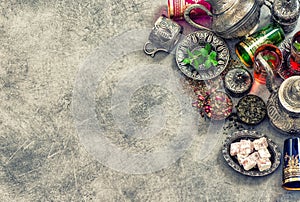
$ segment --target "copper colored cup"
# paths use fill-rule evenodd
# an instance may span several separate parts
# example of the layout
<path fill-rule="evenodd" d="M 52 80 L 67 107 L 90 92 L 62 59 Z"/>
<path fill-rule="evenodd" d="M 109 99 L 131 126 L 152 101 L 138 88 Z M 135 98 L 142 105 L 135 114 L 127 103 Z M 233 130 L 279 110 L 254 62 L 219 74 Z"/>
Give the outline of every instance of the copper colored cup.
<path fill-rule="evenodd" d="M 168 17 L 173 19 L 176 20 L 180 19 L 184 19 L 183 17 L 185 9 L 190 5 L 195 4 L 200 4 L 204 6 L 209 10 L 211 10 L 211 5 L 207 2 L 204 0 L 168 0 Z M 192 13 L 191 11 L 191 17 L 204 16 L 208 17 L 207 16 L 207 15 L 203 10 L 199 9 L 194 9 Z"/>
<path fill-rule="evenodd" d="M 265 44 L 261 46 L 255 51 L 254 57 L 254 61 L 253 65 L 254 69 L 253 75 L 255 80 L 262 84 L 266 84 L 267 75 L 270 70 L 272 74 L 270 76 L 276 75 L 281 67 L 282 65 L 283 57 L 282 53 L 278 47 L 274 45 L 270 44 Z M 258 56 L 264 52 L 264 51 L 271 52 L 275 54 L 276 54 L 275 59 L 270 58 L 269 59 L 267 62 L 264 58 L 266 56 L 262 56 L 260 57 Z M 274 67 L 273 63 L 269 64 L 270 61 L 273 61 L 276 60 L 277 63 Z"/>
<path fill-rule="evenodd" d="M 161 51 L 170 53 L 175 46 L 179 42 L 183 28 L 178 24 L 172 20 L 164 16 L 160 16 L 156 21 L 150 33 L 148 40 L 149 41 L 145 43 L 144 48 L 144 52 L 148 55 L 154 57 L 157 52 Z"/>

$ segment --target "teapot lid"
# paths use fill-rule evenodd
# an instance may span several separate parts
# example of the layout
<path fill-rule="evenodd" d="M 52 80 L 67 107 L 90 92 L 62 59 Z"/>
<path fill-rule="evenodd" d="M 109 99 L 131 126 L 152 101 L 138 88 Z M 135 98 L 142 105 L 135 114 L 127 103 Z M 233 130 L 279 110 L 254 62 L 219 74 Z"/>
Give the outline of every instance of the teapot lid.
<path fill-rule="evenodd" d="M 285 80 L 281 85 L 278 92 L 279 100 L 282 106 L 290 113 L 296 115 L 300 115 L 300 76 L 292 76 Z"/>
<path fill-rule="evenodd" d="M 221 0 L 206 0 L 207 2 L 211 4 L 212 8 L 212 10 L 213 14 L 218 15 L 222 14 L 223 13 L 234 6 L 237 2 L 238 4 L 238 0 L 231 0 L 227 1 Z"/>
<path fill-rule="evenodd" d="M 256 10 L 258 6 L 258 3 L 254 0 L 232 0 L 228 1 L 220 0 L 208 0 L 208 2 L 212 5 L 212 9 L 213 9 L 212 13 L 216 16 L 215 21 L 213 24 L 214 30 L 218 30 L 216 31 L 220 33 L 225 33 L 232 29 L 237 29 L 244 23 L 240 23 L 245 20 L 246 20 L 246 16 L 251 16 Z"/>
<path fill-rule="evenodd" d="M 299 4 L 298 0 L 288 0 L 284 1 L 275 1 L 273 5 L 272 14 L 273 17 L 279 21 L 283 23 L 287 23 L 297 21 L 299 16 Z"/>

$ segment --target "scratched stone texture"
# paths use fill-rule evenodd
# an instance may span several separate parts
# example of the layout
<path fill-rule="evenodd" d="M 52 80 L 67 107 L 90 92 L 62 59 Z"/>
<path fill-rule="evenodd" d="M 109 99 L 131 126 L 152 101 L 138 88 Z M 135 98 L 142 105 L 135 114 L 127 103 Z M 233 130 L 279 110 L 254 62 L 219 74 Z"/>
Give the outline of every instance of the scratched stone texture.
<path fill-rule="evenodd" d="M 212 138 L 207 137 L 210 123 L 199 118 L 198 133 L 194 138 L 191 145 L 177 161 L 165 168 L 144 174 L 132 174 L 118 171 L 104 165 L 88 152 L 79 139 L 72 112 L 72 93 L 80 65 L 100 44 L 111 38 L 133 29 L 151 28 L 162 7 L 167 5 L 167 1 L 155 0 L 150 1 L 134 0 L 6 0 L 0 2 L 0 201 L 6 202 L 17 201 L 98 201 L 102 202 L 117 201 L 168 201 L 172 202 L 193 201 L 300 201 L 300 194 L 296 192 L 286 192 L 281 187 L 281 167 L 269 177 L 253 178 L 240 175 L 227 166 L 220 153 L 224 138 L 223 131 L 216 132 Z M 168 141 L 168 133 L 162 134 L 162 138 L 155 137 L 145 145 L 135 142 L 131 144 L 126 141 L 126 136 L 119 137 L 114 132 L 113 118 L 109 116 L 109 97 L 106 92 L 113 88 L 116 81 L 116 71 L 111 71 L 97 89 L 97 104 L 96 109 L 98 117 L 105 117 L 107 130 L 112 132 L 108 138 L 122 149 L 130 149 L 133 153 L 143 149 L 149 151 L 164 144 L 160 140 Z M 147 111 L 150 105 L 162 105 L 172 112 L 172 106 L 177 106 L 167 91 L 144 87 L 137 90 L 132 96 L 130 117 L 138 124 L 147 126 L 148 115 Z M 124 69 L 133 67 L 141 61 L 150 63 L 154 61 L 171 69 L 184 83 L 184 76 L 180 74 L 171 56 L 163 62 L 159 62 L 168 54 L 159 54 L 155 60 L 143 54 L 142 51 L 125 57 L 114 63 L 112 68 Z M 260 129 L 266 131 L 281 146 L 284 138 L 266 124 Z M 176 119 L 170 119 L 169 124 L 176 129 Z M 143 94 L 156 97 L 160 99 L 144 99 Z M 187 91 L 180 96 L 191 96 Z M 207 146 L 205 152 L 201 148 Z M 199 157 L 203 153 L 205 158 Z"/>

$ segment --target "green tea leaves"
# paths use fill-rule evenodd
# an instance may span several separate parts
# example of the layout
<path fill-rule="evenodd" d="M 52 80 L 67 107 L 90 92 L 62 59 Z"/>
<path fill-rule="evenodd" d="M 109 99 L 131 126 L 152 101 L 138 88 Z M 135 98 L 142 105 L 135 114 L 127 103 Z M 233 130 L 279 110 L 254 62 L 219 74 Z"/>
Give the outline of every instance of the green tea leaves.
<path fill-rule="evenodd" d="M 212 62 L 213 66 L 217 66 L 218 65 L 218 61 L 214 60 L 210 61 Z"/>
<path fill-rule="evenodd" d="M 187 51 L 189 58 L 193 58 L 194 55 L 193 54 L 188 48 Z"/>
<path fill-rule="evenodd" d="M 262 56 L 265 61 L 272 67 L 274 67 L 274 65 L 276 62 L 276 57 L 273 55 L 270 54 Z"/>
<path fill-rule="evenodd" d="M 202 48 L 201 50 L 200 48 L 201 55 L 205 57 L 208 55 L 208 51 L 204 48 Z"/>
<path fill-rule="evenodd" d="M 191 60 L 189 58 L 185 58 L 182 62 L 186 65 L 191 63 Z"/>
<path fill-rule="evenodd" d="M 212 51 L 209 56 L 210 59 L 212 60 L 216 60 L 217 53 L 214 51 Z"/>
<path fill-rule="evenodd" d="M 199 70 L 199 64 L 198 60 L 194 60 L 192 64 L 196 70 Z"/>
<path fill-rule="evenodd" d="M 204 64 L 205 67 L 208 68 L 211 66 L 211 61 L 210 60 L 206 60 Z"/>
<path fill-rule="evenodd" d="M 265 61 L 274 60 L 276 60 L 276 57 L 272 55 L 264 55 L 263 58 Z"/>
<path fill-rule="evenodd" d="M 207 50 L 208 54 L 211 50 L 211 45 L 207 43 L 205 46 L 205 50 Z"/>
<path fill-rule="evenodd" d="M 296 42 L 293 43 L 294 48 L 298 51 L 296 52 L 300 52 L 300 43 L 296 41 Z"/>
<path fill-rule="evenodd" d="M 192 51 L 188 49 L 187 52 L 188 57 L 183 59 L 183 64 L 188 65 L 188 64 L 193 66 L 196 70 L 200 70 L 200 66 L 204 66 L 205 68 L 209 68 L 212 66 L 217 66 L 218 64 L 216 51 L 213 51 L 211 45 L 207 43 L 204 47 L 205 48 L 196 49 Z"/>
<path fill-rule="evenodd" d="M 194 50 L 193 53 L 195 56 L 201 55 L 201 51 L 199 50 Z"/>

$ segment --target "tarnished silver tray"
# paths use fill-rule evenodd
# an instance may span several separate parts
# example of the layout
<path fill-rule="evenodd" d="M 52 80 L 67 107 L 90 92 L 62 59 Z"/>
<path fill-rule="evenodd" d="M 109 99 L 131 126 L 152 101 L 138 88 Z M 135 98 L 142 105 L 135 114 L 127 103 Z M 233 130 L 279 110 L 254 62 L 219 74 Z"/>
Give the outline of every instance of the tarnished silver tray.
<path fill-rule="evenodd" d="M 227 65 L 229 61 L 230 57 L 229 50 L 224 40 L 212 32 L 205 30 L 201 30 L 189 34 L 183 38 L 183 39 L 178 45 L 176 52 L 176 62 L 180 70 L 187 76 L 193 79 L 198 80 L 206 80 L 211 79 L 220 75 Z M 191 64 L 186 64 L 182 61 L 188 56 L 188 50 L 194 50 L 205 46 L 205 44 L 210 44 L 213 50 L 217 53 L 216 58 L 218 62 L 217 66 L 212 66 L 209 68 L 201 68 L 197 71 Z"/>
<path fill-rule="evenodd" d="M 222 153 L 225 160 L 231 168 L 240 173 L 247 176 L 251 176 L 255 177 L 264 176 L 268 175 L 272 173 L 277 169 L 280 164 L 281 154 L 279 150 L 277 145 L 270 139 L 266 136 L 256 131 L 243 130 L 241 131 L 237 131 L 228 136 L 225 141 L 223 146 Z M 247 171 L 239 164 L 237 158 L 230 155 L 230 147 L 231 143 L 237 142 L 243 139 L 252 141 L 262 137 L 266 137 L 268 144 L 268 149 L 271 155 L 270 162 L 271 160 L 272 165 L 270 169 L 264 171 L 260 171 L 255 167 Z"/>

